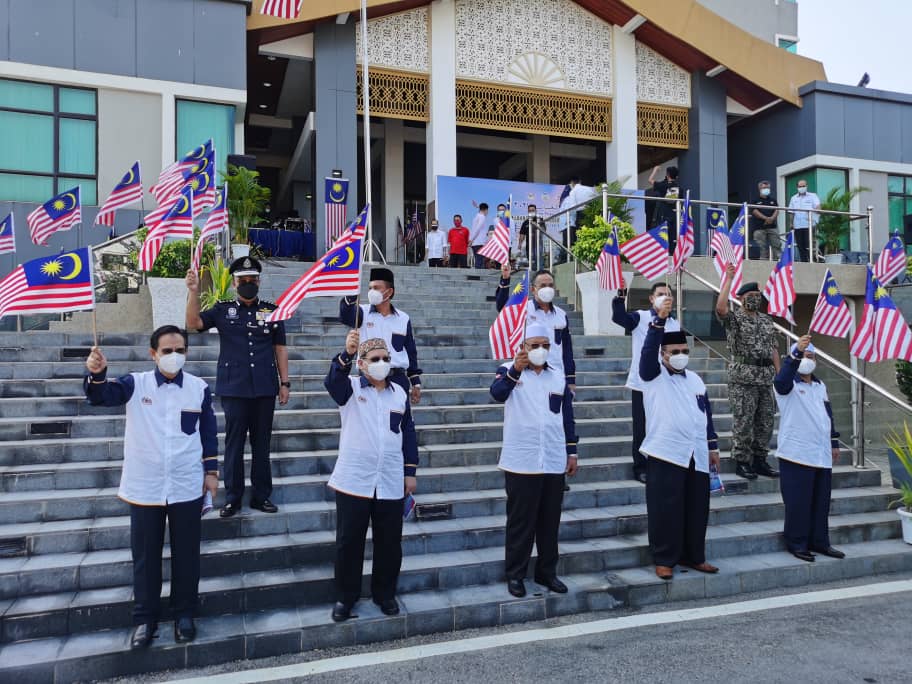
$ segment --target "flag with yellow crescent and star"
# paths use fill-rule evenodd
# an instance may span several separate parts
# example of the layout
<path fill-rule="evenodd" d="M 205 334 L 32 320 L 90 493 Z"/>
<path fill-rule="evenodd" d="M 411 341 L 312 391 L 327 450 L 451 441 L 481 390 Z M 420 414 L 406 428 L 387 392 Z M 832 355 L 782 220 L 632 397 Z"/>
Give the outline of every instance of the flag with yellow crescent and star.
<path fill-rule="evenodd" d="M 94 291 L 92 275 L 92 256 L 88 247 L 84 247 L 52 256 L 35 259 L 20 265 L 0 281 L 0 317 L 17 314 L 56 313 L 94 308 Z"/>

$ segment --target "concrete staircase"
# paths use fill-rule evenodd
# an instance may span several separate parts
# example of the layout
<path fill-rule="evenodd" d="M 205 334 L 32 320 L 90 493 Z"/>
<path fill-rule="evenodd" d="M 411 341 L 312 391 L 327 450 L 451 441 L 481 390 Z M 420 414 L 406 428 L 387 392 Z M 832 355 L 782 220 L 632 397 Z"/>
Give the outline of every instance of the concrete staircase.
<path fill-rule="evenodd" d="M 420 446 L 418 520 L 405 525 L 399 616 L 385 618 L 369 600 L 360 601 L 358 618 L 337 626 L 329 620 L 334 530 L 334 503 L 326 486 L 338 441 L 338 412 L 321 384 L 330 359 L 342 346 L 346 329 L 336 321 L 338 302 L 334 299 L 307 301 L 288 325 L 293 389 L 290 403 L 276 412 L 273 459 L 275 516 L 249 510 L 224 522 L 211 512 L 203 521 L 201 598 L 196 642 L 175 645 L 170 623 L 162 623 L 159 637 L 149 651 L 130 652 L 131 569 L 127 507 L 116 498 L 122 452 L 123 417 L 121 411 L 90 407 L 81 396 L 82 365 L 92 336 L 79 333 L 0 334 L 0 644 L 0 681 L 87 680 L 449 631 L 535 620 L 558 615 L 732 594 L 912 568 L 912 548 L 901 543 L 898 517 L 885 509 L 892 490 L 881 487 L 880 471 L 836 467 L 831 522 L 833 543 L 847 551 L 848 559 L 805 564 L 784 553 L 780 535 L 783 511 L 776 481 L 764 479 L 749 483 L 731 475 L 731 464 L 724 460 L 726 495 L 712 501 L 707 557 L 722 568 L 717 577 L 681 572 L 668 584 L 654 578 L 647 546 L 644 487 L 631 479 L 629 397 L 623 386 L 629 355 L 629 338 L 575 337 L 579 392 L 575 403 L 582 467 L 564 501 L 560 574 L 570 587 L 569 595 L 552 595 L 530 581 L 527 599 L 511 598 L 502 581 L 505 493 L 497 462 L 503 410 L 487 394 L 496 364 L 488 358 L 487 331 L 494 314 L 496 274 L 397 267 L 397 303 L 413 317 L 424 376 L 423 400 L 414 410 Z M 731 424 L 722 362 L 697 349 L 691 364 L 708 384 L 724 451 L 729 448 Z M 103 331 L 102 344 L 114 375 L 149 367 L 147 336 Z M 193 336 L 187 370 L 214 382 L 218 337 L 206 333 Z M 299 263 L 266 269 L 264 298 L 275 297 L 302 271 Z M 569 314 L 573 330 L 581 330 L 580 313 Z"/>

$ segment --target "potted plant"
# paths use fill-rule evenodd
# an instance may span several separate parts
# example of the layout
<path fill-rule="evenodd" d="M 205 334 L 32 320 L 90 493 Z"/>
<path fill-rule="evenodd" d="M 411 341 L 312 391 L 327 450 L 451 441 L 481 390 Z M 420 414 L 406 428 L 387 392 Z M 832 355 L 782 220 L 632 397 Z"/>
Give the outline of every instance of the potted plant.
<path fill-rule="evenodd" d="M 817 242 L 822 245 L 824 252 L 824 262 L 829 263 L 842 263 L 844 258 L 841 252 L 843 240 L 849 235 L 851 224 L 848 217 L 834 214 L 820 214 L 815 229 L 815 234 Z M 820 204 L 820 210 L 848 212 L 853 199 L 862 192 L 871 191 L 865 187 L 858 187 L 845 190 L 837 187 L 830 190 Z"/>
<path fill-rule="evenodd" d="M 904 423 L 904 431 L 902 436 L 894 432 L 886 436 L 886 442 L 891 452 L 902 465 L 904 472 L 904 478 L 899 483 L 900 497 L 889 504 L 889 507 L 899 506 L 897 510 L 902 523 L 903 540 L 908 544 L 912 544 L 912 437 L 908 425 Z"/>
<path fill-rule="evenodd" d="M 271 190 L 258 184 L 259 172 L 229 164 L 227 174 L 222 173 L 222 180 L 227 185 L 229 226 L 232 238 L 232 259 L 249 255 L 248 232 L 250 227 L 264 220 L 261 215 L 264 212 L 271 195 Z"/>
<path fill-rule="evenodd" d="M 576 275 L 576 280 L 580 291 L 584 323 L 584 333 L 588 335 L 598 334 L 617 335 L 625 335 L 625 329 L 613 323 L 611 302 L 615 292 L 609 292 L 601 289 L 598 283 L 598 275 L 593 269 Z M 573 249 L 574 256 L 582 263 L 586 264 L 590 267 L 596 263 L 605 244 L 613 230 L 617 230 L 619 245 L 633 238 L 636 234 L 631 224 L 617 216 L 612 216 L 610 222 L 605 222 L 601 215 L 595 215 L 590 222 L 578 229 Z M 633 270 L 622 274 L 628 285 L 633 279 Z M 625 257 L 621 254 L 622 265 L 628 263 Z"/>

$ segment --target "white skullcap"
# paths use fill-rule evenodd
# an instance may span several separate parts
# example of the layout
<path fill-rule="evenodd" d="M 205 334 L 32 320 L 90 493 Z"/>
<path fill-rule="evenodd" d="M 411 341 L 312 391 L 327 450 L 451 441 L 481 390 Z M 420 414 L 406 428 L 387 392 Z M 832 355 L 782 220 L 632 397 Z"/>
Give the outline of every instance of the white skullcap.
<path fill-rule="evenodd" d="M 549 331 L 547 327 L 541 324 L 528 324 L 526 327 L 524 339 L 540 337 L 549 338 Z"/>

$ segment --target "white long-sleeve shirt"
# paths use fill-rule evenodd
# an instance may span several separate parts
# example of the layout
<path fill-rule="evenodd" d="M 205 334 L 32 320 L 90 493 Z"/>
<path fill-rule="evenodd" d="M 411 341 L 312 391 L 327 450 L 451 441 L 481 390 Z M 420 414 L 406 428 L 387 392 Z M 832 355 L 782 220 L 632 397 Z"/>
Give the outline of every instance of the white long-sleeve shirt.
<path fill-rule="evenodd" d="M 474 218 L 469 232 L 470 242 L 472 246 L 479 246 L 484 245 L 487 239 L 488 216 L 480 211 Z"/>

